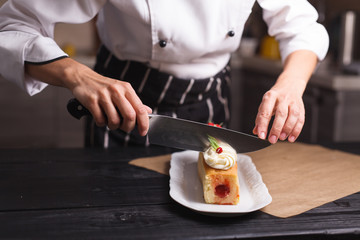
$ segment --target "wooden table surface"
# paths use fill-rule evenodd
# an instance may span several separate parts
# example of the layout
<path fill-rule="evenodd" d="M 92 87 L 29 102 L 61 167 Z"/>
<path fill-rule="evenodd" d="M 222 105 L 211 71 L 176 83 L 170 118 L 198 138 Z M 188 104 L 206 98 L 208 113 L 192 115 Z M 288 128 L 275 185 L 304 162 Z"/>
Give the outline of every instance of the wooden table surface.
<path fill-rule="evenodd" d="M 340 199 L 291 218 L 283 219 L 258 211 L 235 217 L 225 218 L 204 216 L 176 203 L 169 195 L 169 176 L 127 164 L 130 160 L 141 157 L 171 153 L 170 149 L 158 147 L 142 148 L 130 147 L 109 150 L 93 149 L 0 149 L 0 239 L 165 239 L 308 239 L 360 239 L 360 193 Z"/>

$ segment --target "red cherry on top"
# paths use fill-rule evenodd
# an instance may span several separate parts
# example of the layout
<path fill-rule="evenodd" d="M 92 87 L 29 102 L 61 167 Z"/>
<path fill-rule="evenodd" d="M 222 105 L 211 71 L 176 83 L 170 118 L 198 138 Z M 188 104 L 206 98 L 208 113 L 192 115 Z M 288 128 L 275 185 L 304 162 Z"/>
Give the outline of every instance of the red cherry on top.
<path fill-rule="evenodd" d="M 216 150 L 216 154 L 217 152 L 219 154 L 223 152 L 223 149 L 220 147 L 219 146 Z"/>

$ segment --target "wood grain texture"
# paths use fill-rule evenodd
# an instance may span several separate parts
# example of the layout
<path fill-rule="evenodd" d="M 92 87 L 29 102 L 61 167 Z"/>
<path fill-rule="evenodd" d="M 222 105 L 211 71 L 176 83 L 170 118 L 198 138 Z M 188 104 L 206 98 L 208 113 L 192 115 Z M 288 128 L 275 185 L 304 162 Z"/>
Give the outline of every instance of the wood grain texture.
<path fill-rule="evenodd" d="M 294 217 L 285 219 L 277 218 L 259 211 L 231 218 L 220 218 L 201 215 L 178 204 L 169 197 L 169 176 L 128 164 L 129 161 L 136 158 L 169 154 L 170 150 L 156 147 L 148 149 L 132 148 L 109 150 L 95 149 L 50 149 L 0 150 L 0 188 L 2 192 L 0 196 L 0 239 L 235 239 L 358 239 L 360 232 L 360 194 L 357 193 L 319 207 Z"/>
<path fill-rule="evenodd" d="M 109 207 L 95 207 L 68 209 L 59 209 L 28 211 L 13 211 L 0 213 L 0 231 L 3 238 L 25 238 L 29 236 L 37 239 L 41 238 L 80 239 L 84 238 L 97 239 L 113 238 L 126 239 L 221 239 L 274 237 L 288 239 L 310 239 L 316 235 L 320 239 L 338 239 L 342 237 L 347 237 L 351 234 L 359 234 L 360 212 L 359 204 L 350 206 L 349 202 L 358 201 L 359 195 L 355 198 L 349 197 L 337 203 L 332 203 L 317 209 L 289 219 L 282 219 L 273 217 L 261 212 L 256 212 L 238 217 L 228 218 L 215 218 L 201 215 L 172 202 L 165 204 L 156 204 L 124 205 Z M 357 235 L 345 239 L 356 239 Z"/>

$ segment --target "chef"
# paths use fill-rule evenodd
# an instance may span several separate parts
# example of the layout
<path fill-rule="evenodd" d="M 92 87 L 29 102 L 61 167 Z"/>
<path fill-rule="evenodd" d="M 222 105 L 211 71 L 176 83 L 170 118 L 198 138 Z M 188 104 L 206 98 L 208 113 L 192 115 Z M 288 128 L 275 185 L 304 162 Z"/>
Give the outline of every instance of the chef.
<path fill-rule="evenodd" d="M 230 72 L 229 62 L 231 53 L 237 49 L 240 43 L 244 25 L 250 14 L 256 0 L 87 0 L 8 0 L 0 10 L 0 73 L 2 77 L 15 83 L 30 95 L 36 94 L 43 90 L 48 84 L 68 88 L 73 94 L 92 114 L 92 121 L 87 124 L 88 145 L 108 147 L 113 145 L 135 143 L 148 144 L 146 137 L 149 126 L 148 114 L 152 112 L 202 122 L 211 122 L 227 124 L 230 118 L 229 104 Z M 268 26 L 268 33 L 276 38 L 279 43 L 283 65 L 283 69 L 274 86 L 265 93 L 258 110 L 253 132 L 262 139 L 267 139 L 272 143 L 282 140 L 295 141 L 301 132 L 305 119 L 305 112 L 302 97 L 308 81 L 318 62 L 325 58 L 328 47 L 328 36 L 324 27 L 316 22 L 318 16 L 316 10 L 305 0 L 257 0 L 263 11 L 263 17 Z M 54 41 L 54 27 L 56 23 L 83 23 L 90 20 L 97 15 L 97 28 L 101 42 L 94 70 L 68 57 Z M 272 126 L 268 126 L 272 116 L 275 116 Z M 121 120 L 117 111 L 123 116 Z"/>

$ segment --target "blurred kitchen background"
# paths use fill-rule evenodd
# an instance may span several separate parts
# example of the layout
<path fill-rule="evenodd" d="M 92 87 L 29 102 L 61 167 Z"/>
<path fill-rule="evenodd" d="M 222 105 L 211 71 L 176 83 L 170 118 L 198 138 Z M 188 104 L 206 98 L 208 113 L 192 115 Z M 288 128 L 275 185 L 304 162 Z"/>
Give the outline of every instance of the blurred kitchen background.
<path fill-rule="evenodd" d="M 357 0 L 311 0 L 310 3 L 314 5 L 319 12 L 319 21 L 326 26 L 330 36 L 330 50 L 325 60 L 320 65 L 310 81 L 304 96 L 306 111 L 306 122 L 299 141 L 311 143 L 330 144 L 356 144 L 360 142 L 360 49 L 358 36 L 360 28 L 360 5 Z M 66 110 L 66 103 L 73 95 L 66 89 L 50 86 L 42 92 L 34 96 L 30 97 L 16 86 L 4 79 L 0 79 L 0 148 L 49 147 L 84 147 L 83 121 L 72 118 Z M 245 28 L 243 40 L 240 47 L 232 57 L 233 92 L 231 128 L 247 133 L 251 133 L 259 104 L 263 95 L 274 83 L 282 68 L 278 53 L 276 40 L 266 35 L 266 26 L 261 19 L 261 10 L 256 4 Z M 71 25 L 67 24 L 57 24 L 55 34 L 55 39 L 59 45 L 75 59 L 91 67 L 94 63 L 96 50 L 99 43 L 94 26 L 94 20 L 84 24 Z M 0 6 L 6 1 L 0 0 Z"/>

